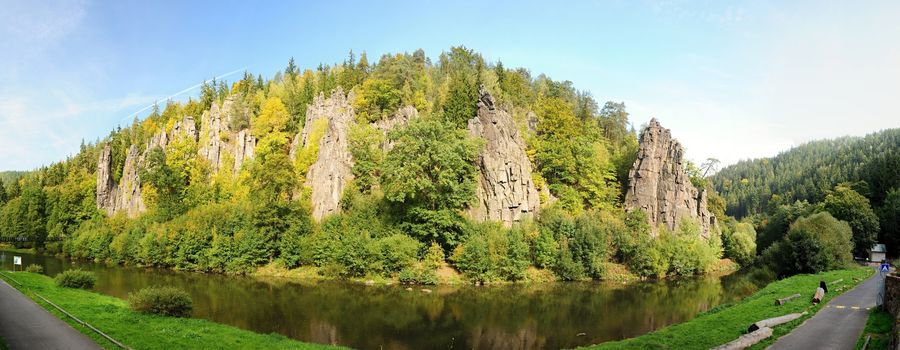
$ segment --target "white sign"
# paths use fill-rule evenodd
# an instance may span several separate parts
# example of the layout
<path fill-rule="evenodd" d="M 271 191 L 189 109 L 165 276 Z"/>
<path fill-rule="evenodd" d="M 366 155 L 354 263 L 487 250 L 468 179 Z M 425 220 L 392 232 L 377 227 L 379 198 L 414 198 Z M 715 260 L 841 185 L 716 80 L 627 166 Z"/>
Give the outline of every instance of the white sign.
<path fill-rule="evenodd" d="M 20 256 L 15 256 L 14 255 L 13 260 L 14 265 L 22 265 L 22 261 Z"/>

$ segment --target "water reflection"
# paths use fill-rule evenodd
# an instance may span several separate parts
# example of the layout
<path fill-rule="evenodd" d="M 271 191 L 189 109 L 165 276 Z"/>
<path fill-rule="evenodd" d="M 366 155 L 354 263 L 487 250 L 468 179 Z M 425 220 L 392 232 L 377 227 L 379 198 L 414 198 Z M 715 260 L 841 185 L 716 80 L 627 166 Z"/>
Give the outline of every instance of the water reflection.
<path fill-rule="evenodd" d="M 666 281 L 634 283 L 626 285 L 607 283 L 554 283 L 537 286 L 456 287 L 444 286 L 432 287 L 433 292 L 407 291 L 405 286 L 369 286 L 339 282 L 308 284 L 289 282 L 283 280 L 202 274 L 106 265 L 74 261 L 39 255 L 1 252 L 3 269 L 11 269 L 12 254 L 23 256 L 24 265 L 35 263 L 43 265 L 47 274 L 52 276 L 65 269 L 78 267 L 96 272 L 98 279 L 95 290 L 124 299 L 130 292 L 151 285 L 174 285 L 190 292 L 195 304 L 194 316 L 264 333 L 276 332 L 299 340 L 369 349 L 520 349 L 565 348 L 633 337 L 671 324 L 685 321 L 715 306 L 740 300 L 768 282 L 743 273 Z"/>

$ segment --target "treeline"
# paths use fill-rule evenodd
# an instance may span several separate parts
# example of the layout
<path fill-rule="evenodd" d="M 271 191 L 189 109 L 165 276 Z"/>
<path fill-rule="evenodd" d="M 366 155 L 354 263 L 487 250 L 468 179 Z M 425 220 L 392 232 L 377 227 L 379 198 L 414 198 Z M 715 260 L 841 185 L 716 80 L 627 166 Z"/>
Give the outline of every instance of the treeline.
<path fill-rule="evenodd" d="M 687 224 L 653 239 L 642 213 L 626 214 L 622 207 L 622 190 L 627 187 L 627 174 L 637 154 L 637 140 L 623 103 L 607 102 L 601 109 L 590 94 L 542 75 L 533 77 L 527 69 L 507 69 L 500 62 L 490 63 L 471 50 L 456 46 L 433 62 L 422 51 L 384 56 L 371 65 L 364 53 L 358 57 L 352 53 L 345 62 L 301 71 L 292 58 L 285 69 L 269 79 L 247 73 L 232 85 L 220 80 L 203 85 L 199 99 L 169 103 L 128 127 L 116 130 L 98 144 L 86 145 L 71 159 L 45 167 L 5 186 L 14 190 L 0 201 L 0 235 L 8 239 L 24 237 L 49 251 L 96 260 L 203 271 L 245 273 L 272 262 L 285 267 L 316 266 L 321 274 L 332 276 L 386 275 L 412 282 L 433 283 L 438 269 L 449 264 L 474 281 L 521 280 L 534 268 L 544 269 L 565 280 L 600 278 L 614 265 L 624 265 L 640 276 L 684 275 L 711 271 L 723 254 L 737 256 L 748 249 L 730 235 L 703 240 L 695 225 Z M 532 178 L 539 188 L 546 187 L 540 216 L 507 229 L 495 223 L 474 223 L 462 213 L 474 200 L 478 172 L 475 162 L 483 143 L 465 133 L 466 122 L 476 115 L 479 86 L 491 92 L 500 107 L 510 112 L 527 141 L 527 153 L 535 168 Z M 114 179 L 118 181 L 130 145 L 144 149 L 153 135 L 189 115 L 195 118 L 227 98 L 233 99 L 231 130 L 249 128 L 258 140 L 253 161 L 247 162 L 236 175 L 227 170 L 216 172 L 196 151 L 205 140 L 177 139 L 164 149 L 149 150 L 140 173 L 147 212 L 132 220 L 119 214 L 108 218 L 95 208 L 97 156 L 103 145 L 111 146 Z M 357 123 L 349 133 L 355 178 L 343 193 L 342 212 L 315 223 L 310 217 L 309 190 L 304 184 L 306 173 L 318 157 L 316 146 L 299 150 L 292 160 L 289 153 L 291 138 L 304 127 L 306 108 L 316 95 L 338 88 L 354 92 Z M 384 152 L 384 136 L 370 124 L 405 106 L 414 106 L 421 116 L 386 135 L 393 147 Z M 316 124 L 308 137 L 318 139 L 325 128 Z"/>
<path fill-rule="evenodd" d="M 711 180 L 717 190 L 725 200 L 728 214 L 754 221 L 760 233 L 758 247 L 761 252 L 788 233 L 790 225 L 799 218 L 820 211 L 826 211 L 838 219 L 848 222 L 853 230 L 852 239 L 854 257 L 864 257 L 875 241 L 887 244 L 890 255 L 895 256 L 900 248 L 900 129 L 891 129 L 860 137 L 846 137 L 837 139 L 811 142 L 782 153 L 775 157 L 741 162 L 721 170 Z M 838 205 L 843 202 L 853 205 Z"/>

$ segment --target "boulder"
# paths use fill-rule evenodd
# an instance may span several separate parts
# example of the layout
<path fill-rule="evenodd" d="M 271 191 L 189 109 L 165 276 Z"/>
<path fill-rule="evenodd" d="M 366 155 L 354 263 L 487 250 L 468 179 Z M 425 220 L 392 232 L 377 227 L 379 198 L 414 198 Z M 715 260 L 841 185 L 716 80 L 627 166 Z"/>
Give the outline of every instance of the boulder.
<path fill-rule="evenodd" d="M 715 218 L 707 209 L 707 195 L 704 189 L 699 190 L 693 186 L 688 176 L 684 171 L 683 148 L 678 141 L 672 138 L 670 130 L 663 128 L 656 119 L 652 119 L 649 124 L 641 133 L 638 155 L 629 174 L 629 183 L 625 199 L 625 208 L 629 211 L 641 209 L 646 213 L 653 235 L 658 234 L 658 226 L 662 223 L 668 230 L 674 230 L 680 221 L 686 219 L 695 220 L 699 223 L 702 237 L 708 238 L 713 230 L 717 230 Z"/>
<path fill-rule="evenodd" d="M 485 140 L 484 147 L 476 162 L 479 170 L 479 183 L 476 190 L 476 199 L 467 211 L 471 218 L 482 221 L 500 221 L 507 227 L 527 216 L 533 216 L 540 204 L 540 195 L 531 178 L 532 168 L 526 153 L 526 145 L 509 113 L 495 106 L 493 97 L 482 87 L 478 104 L 477 115 L 468 121 L 467 130 L 470 135 Z"/>

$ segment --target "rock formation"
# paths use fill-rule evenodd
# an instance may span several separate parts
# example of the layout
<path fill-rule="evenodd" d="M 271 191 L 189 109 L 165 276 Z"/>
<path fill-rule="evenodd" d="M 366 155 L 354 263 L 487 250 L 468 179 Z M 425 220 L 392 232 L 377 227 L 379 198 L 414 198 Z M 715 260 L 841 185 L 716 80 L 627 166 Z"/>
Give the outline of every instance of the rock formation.
<path fill-rule="evenodd" d="M 118 184 L 113 180 L 111 149 L 108 144 L 100 153 L 98 164 L 96 192 L 96 200 L 98 208 L 103 209 L 109 215 L 124 211 L 128 217 L 135 217 L 146 209 L 141 196 L 141 184 L 138 174 L 138 167 L 142 159 L 138 152 L 138 148 L 134 144 L 129 147 L 121 177 Z"/>
<path fill-rule="evenodd" d="M 507 226 L 519 221 L 524 216 L 531 216 L 540 206 L 540 195 L 531 178 L 532 168 L 526 153 L 526 145 L 511 116 L 504 110 L 495 107 L 493 97 L 481 88 L 476 117 L 468 121 L 467 131 L 470 135 L 484 139 L 485 145 L 476 162 L 480 173 L 475 202 L 468 210 L 470 217 L 477 220 L 486 220 L 501 221 Z"/>
<path fill-rule="evenodd" d="M 152 149 L 158 147 L 164 149 L 174 140 L 186 138 L 196 141 L 197 137 L 197 129 L 193 118 L 189 116 L 175 123 L 169 132 L 163 130 L 152 136 L 144 152 L 140 153 L 136 145 L 131 145 L 128 150 L 119 183 L 114 182 L 112 167 L 112 151 L 110 146 L 106 145 L 100 154 L 98 161 L 96 192 L 96 199 L 97 207 L 104 210 L 109 216 L 119 212 L 125 212 L 128 217 L 135 217 L 146 210 L 141 191 L 141 183 L 138 172 L 148 152 Z"/>
<path fill-rule="evenodd" d="M 696 189 L 690 181 L 684 170 L 683 156 L 684 150 L 678 141 L 672 138 L 670 130 L 663 128 L 656 119 L 652 119 L 649 125 L 641 132 L 638 156 L 629 174 L 629 186 L 625 200 L 625 208 L 630 211 L 640 209 L 646 212 L 653 235 L 658 234 L 658 226 L 662 223 L 668 230 L 674 230 L 680 221 L 686 218 L 698 221 L 702 236 L 707 239 L 713 230 L 717 230 L 715 219 L 707 210 L 706 195 L 705 191 Z"/>
<path fill-rule="evenodd" d="M 219 172 L 225 165 L 226 159 L 230 158 L 233 162 L 231 171 L 237 173 L 246 160 L 252 159 L 257 139 L 251 135 L 248 129 L 239 130 L 231 130 L 231 126 L 234 98 L 229 96 L 221 105 L 213 103 L 209 111 L 204 113 L 201 128 L 199 155 L 208 160 L 213 172 Z"/>
<path fill-rule="evenodd" d="M 308 107 L 304 127 L 300 134 L 291 147 L 291 158 L 294 159 L 299 147 L 309 147 L 311 132 L 316 120 L 323 119 L 328 121 L 327 128 L 319 141 L 317 158 L 308 171 L 305 185 L 311 189 L 311 200 L 313 217 L 318 220 L 330 214 L 340 212 L 340 200 L 347 183 L 353 178 L 352 171 L 353 161 L 348 146 L 348 136 L 350 128 L 355 122 L 355 117 L 353 109 L 350 103 L 353 99 L 353 93 L 345 94 L 341 88 L 337 88 L 329 98 L 325 98 L 324 94 L 320 93 Z"/>

